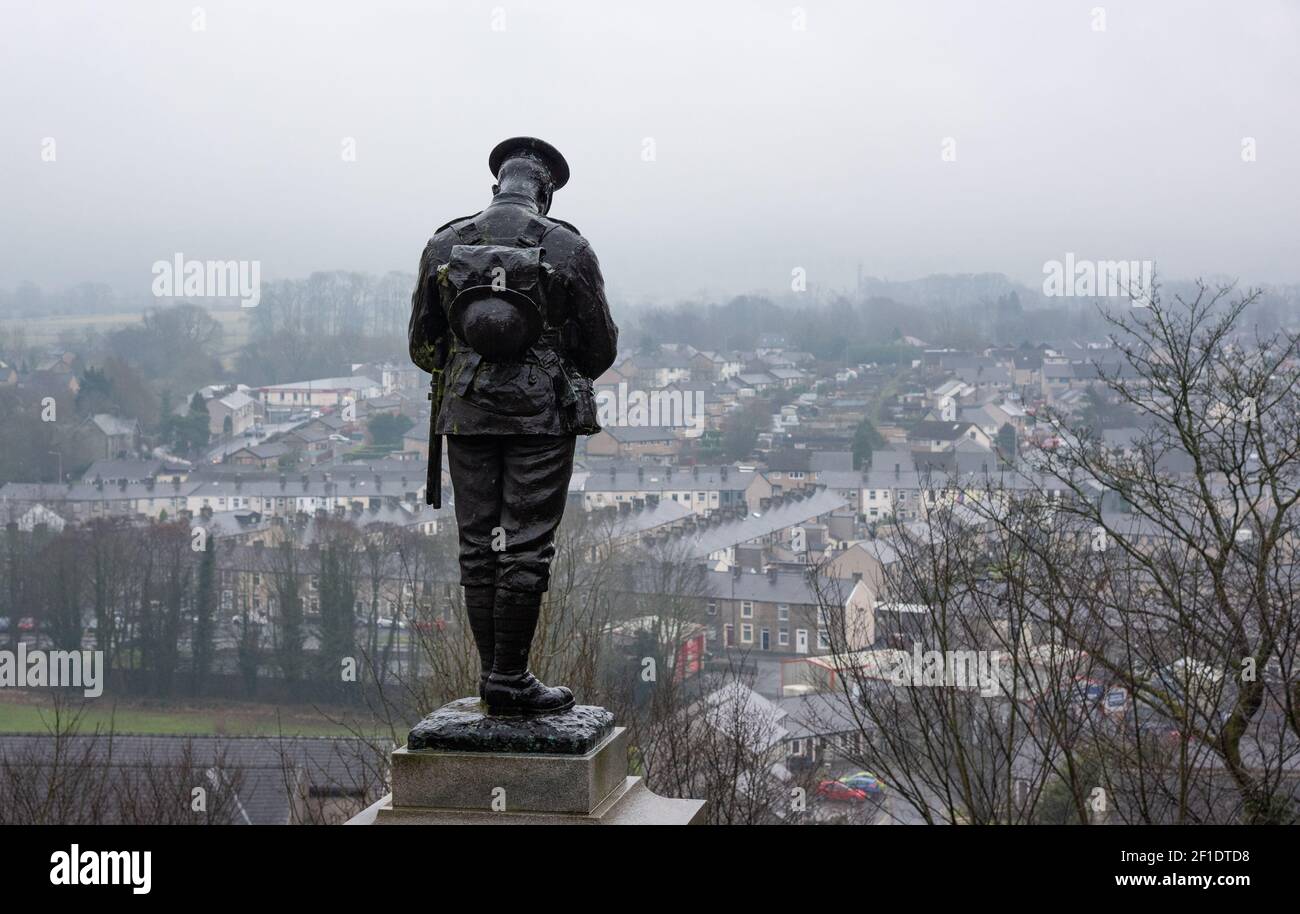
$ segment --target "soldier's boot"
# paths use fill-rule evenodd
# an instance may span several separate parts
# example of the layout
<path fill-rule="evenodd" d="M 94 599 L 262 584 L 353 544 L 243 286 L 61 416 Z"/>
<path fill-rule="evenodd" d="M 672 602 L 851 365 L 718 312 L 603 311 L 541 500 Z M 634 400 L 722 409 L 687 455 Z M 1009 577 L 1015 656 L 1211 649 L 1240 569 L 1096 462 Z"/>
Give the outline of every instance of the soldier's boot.
<path fill-rule="evenodd" d="M 492 586 L 465 586 L 465 603 L 471 629 L 480 659 L 479 698 L 484 698 L 486 684 L 493 666 L 495 638 L 494 633 L 494 612 L 496 588 Z"/>
<path fill-rule="evenodd" d="M 569 688 L 545 686 L 528 669 L 529 651 L 540 612 L 541 594 L 497 588 L 494 618 L 495 638 L 493 668 L 485 686 L 484 697 L 490 714 L 543 714 L 563 711 L 573 706 L 574 698 Z"/>

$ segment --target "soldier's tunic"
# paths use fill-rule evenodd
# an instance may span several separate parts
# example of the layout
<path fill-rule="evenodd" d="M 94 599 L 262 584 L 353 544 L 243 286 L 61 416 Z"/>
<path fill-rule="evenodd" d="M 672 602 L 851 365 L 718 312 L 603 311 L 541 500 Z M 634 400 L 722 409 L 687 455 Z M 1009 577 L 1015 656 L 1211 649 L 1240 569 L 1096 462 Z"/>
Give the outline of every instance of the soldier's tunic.
<path fill-rule="evenodd" d="M 535 348 L 552 351 L 591 380 L 613 365 L 617 346 L 617 329 L 610 314 L 596 253 L 573 226 L 540 214 L 531 200 L 521 195 L 501 192 L 485 211 L 441 227 L 427 244 L 420 261 L 409 330 L 411 360 L 426 371 L 433 371 L 435 347 L 443 339 L 451 342 L 436 433 L 445 434 L 460 537 L 461 584 L 535 592 L 547 590 L 555 530 L 564 512 L 576 438 L 564 432 L 552 378 L 530 358 L 521 363 L 487 363 L 452 332 L 433 277 L 458 243 L 542 248 L 551 269 L 545 290 L 546 329 Z M 504 533 L 504 551 L 494 550 L 493 531 L 500 526 Z"/>

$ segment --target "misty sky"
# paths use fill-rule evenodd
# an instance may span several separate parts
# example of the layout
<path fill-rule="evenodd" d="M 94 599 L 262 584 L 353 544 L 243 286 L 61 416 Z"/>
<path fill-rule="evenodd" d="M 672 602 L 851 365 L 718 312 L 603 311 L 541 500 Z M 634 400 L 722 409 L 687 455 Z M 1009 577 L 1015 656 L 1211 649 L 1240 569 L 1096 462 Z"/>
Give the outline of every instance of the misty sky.
<path fill-rule="evenodd" d="M 50 289 L 94 279 L 129 294 L 148 293 L 153 261 L 173 257 L 259 260 L 264 281 L 335 269 L 413 272 L 425 238 L 443 221 L 479 210 L 489 198 L 488 150 L 506 135 L 538 134 L 564 151 L 574 175 L 551 209 L 593 241 L 613 295 L 635 300 L 788 289 L 792 267 L 804 267 L 814 287 L 851 288 L 856 272 L 901 280 L 938 272 L 1000 272 L 1038 286 L 1044 262 L 1072 252 L 1085 259 L 1153 259 L 1166 277 L 1226 274 L 1251 282 L 1300 281 L 1300 3 L 1283 0 L 1132 2 L 789 2 L 410 2 L 72 2 L 5 3 L 0 48 L 0 287 L 30 279 Z M 1242 163 L 1242 137 L 1255 137 L 1258 161 Z M 343 161 L 343 138 L 355 137 L 356 162 Z M 956 140 L 956 162 L 940 158 L 946 136 Z M 41 161 L 46 137 L 55 139 L 56 162 Z M 1105 32 L 1092 28 L 1097 6 L 1105 8 Z M 206 30 L 191 28 L 196 5 L 206 16 Z M 806 31 L 793 28 L 796 5 L 806 13 Z M 653 138 L 655 161 L 643 161 L 644 139 Z"/>

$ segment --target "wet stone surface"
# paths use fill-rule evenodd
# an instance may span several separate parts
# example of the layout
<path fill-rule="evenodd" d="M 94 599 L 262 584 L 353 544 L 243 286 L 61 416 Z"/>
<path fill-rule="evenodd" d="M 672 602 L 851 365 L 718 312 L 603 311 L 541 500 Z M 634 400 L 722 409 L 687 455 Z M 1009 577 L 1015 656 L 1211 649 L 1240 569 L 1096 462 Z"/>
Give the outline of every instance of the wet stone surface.
<path fill-rule="evenodd" d="M 614 720 L 611 711 L 597 706 L 577 705 L 562 713 L 522 717 L 495 717 L 487 715 L 485 706 L 476 698 L 464 698 L 449 703 L 426 717 L 409 732 L 407 746 L 408 750 L 426 750 L 503 753 L 537 753 L 581 755 L 589 752 L 613 730 Z"/>

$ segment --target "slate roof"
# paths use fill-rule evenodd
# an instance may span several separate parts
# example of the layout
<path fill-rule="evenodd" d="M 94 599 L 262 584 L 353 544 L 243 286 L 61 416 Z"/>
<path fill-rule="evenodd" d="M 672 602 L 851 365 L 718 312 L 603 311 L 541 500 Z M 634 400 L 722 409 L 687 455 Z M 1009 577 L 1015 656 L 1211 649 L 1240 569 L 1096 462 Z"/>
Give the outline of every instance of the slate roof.
<path fill-rule="evenodd" d="M 810 469 L 820 473 L 830 471 L 851 471 L 853 466 L 853 455 L 851 451 L 814 451 L 809 462 Z"/>
<path fill-rule="evenodd" d="M 239 410 L 254 404 L 256 401 L 243 391 L 237 390 L 219 398 L 218 402 L 230 410 Z"/>
<path fill-rule="evenodd" d="M 610 425 L 604 427 L 603 431 L 622 444 L 658 442 L 675 441 L 677 436 L 673 427 L 665 426 L 658 427 L 650 426 L 624 426 Z"/>
<path fill-rule="evenodd" d="M 636 536 L 663 526 L 675 523 L 695 513 L 684 503 L 668 499 L 645 506 L 639 510 L 619 511 L 616 517 L 612 518 L 608 530 L 611 539 L 620 539 Z"/>
<path fill-rule="evenodd" d="M 915 424 L 909 432 L 909 439 L 917 440 L 955 441 L 965 435 L 971 423 L 967 422 L 952 422 L 925 420 Z"/>
<path fill-rule="evenodd" d="M 139 481 L 156 477 L 164 466 L 164 461 L 157 459 L 128 458 L 130 459 L 100 459 L 91 464 L 82 477 L 83 480 L 92 481 L 97 478 L 110 481 L 125 479 L 132 481 Z"/>
<path fill-rule="evenodd" d="M 707 596 L 719 599 L 738 600 L 805 605 L 818 605 L 818 592 L 805 573 L 779 572 L 775 574 L 746 572 L 738 575 L 728 572 L 708 571 L 705 576 L 705 592 Z"/>
<path fill-rule="evenodd" d="M 616 466 L 612 472 L 607 468 L 591 468 L 579 486 L 570 486 L 571 490 L 587 492 L 668 492 L 693 490 L 744 492 L 758 475 L 754 471 L 744 472 L 735 467 L 728 467 L 725 480 L 720 467 L 699 467 L 698 476 L 692 467 L 678 467 L 672 468 L 656 466 L 643 466 L 640 476 L 635 466 Z"/>
<path fill-rule="evenodd" d="M 61 744 L 48 734 L 0 734 L 0 757 L 10 763 L 44 768 L 52 763 L 56 749 L 75 759 L 102 759 L 102 763 L 123 771 L 122 780 L 128 780 L 128 771 L 167 765 L 205 770 L 220 765 L 226 770 L 226 784 L 236 784 L 238 803 L 244 814 L 236 817 L 236 824 L 287 824 L 290 820 L 290 790 L 294 779 L 285 777 L 285 765 L 298 772 L 310 787 L 352 791 L 369 781 L 375 765 L 382 763 L 384 748 L 349 738 L 306 738 L 128 735 L 77 735 L 65 737 Z M 106 825 L 120 821 L 120 808 L 101 811 Z"/>
<path fill-rule="evenodd" d="M 306 381 L 264 385 L 259 390 L 323 390 L 338 389 L 355 390 L 382 387 L 379 383 L 367 377 L 361 376 L 352 377 L 333 377 Z"/>
<path fill-rule="evenodd" d="M 787 731 L 787 739 L 802 738 L 854 731 L 859 730 L 846 696 L 840 691 L 811 694 L 777 699 L 775 705 L 786 714 L 782 721 Z"/>
<path fill-rule="evenodd" d="M 138 423 L 133 419 L 128 419 L 110 414 L 103 413 L 92 416 L 92 423 L 107 436 L 134 435 L 138 428 Z"/>
<path fill-rule="evenodd" d="M 841 495 L 825 489 L 820 489 L 808 497 L 787 499 L 758 514 L 751 513 L 743 519 L 706 527 L 692 535 L 685 535 L 683 541 L 690 555 L 700 557 L 766 536 L 809 520 L 847 507 L 847 503 Z"/>

